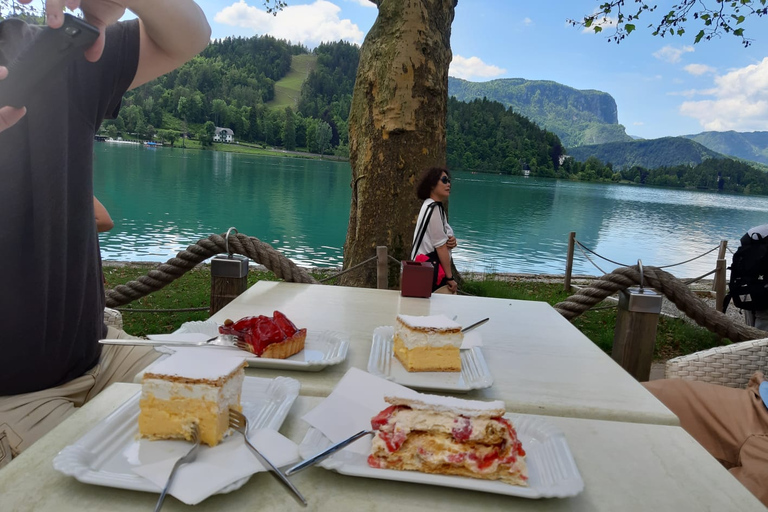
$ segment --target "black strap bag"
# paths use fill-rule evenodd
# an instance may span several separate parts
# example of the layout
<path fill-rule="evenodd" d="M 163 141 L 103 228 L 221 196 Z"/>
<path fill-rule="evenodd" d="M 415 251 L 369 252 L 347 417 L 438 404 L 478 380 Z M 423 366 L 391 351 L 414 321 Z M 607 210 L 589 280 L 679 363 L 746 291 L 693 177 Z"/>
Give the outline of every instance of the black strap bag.
<path fill-rule="evenodd" d="M 419 262 L 426 261 L 432 263 L 434 270 L 434 274 L 432 282 L 432 292 L 447 284 L 446 274 L 440 263 L 436 250 L 426 254 L 416 255 L 422 243 L 433 212 L 437 205 L 443 221 L 445 214 L 441 202 L 434 202 L 427 206 L 427 210 L 418 229 L 418 235 L 413 247 L 410 260 Z"/>

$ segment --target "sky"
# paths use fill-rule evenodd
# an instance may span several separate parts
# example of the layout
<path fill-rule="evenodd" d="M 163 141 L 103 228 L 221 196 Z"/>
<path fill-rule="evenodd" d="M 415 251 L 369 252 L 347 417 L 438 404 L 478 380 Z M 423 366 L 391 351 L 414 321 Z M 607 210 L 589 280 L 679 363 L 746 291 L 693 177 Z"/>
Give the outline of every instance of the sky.
<path fill-rule="evenodd" d="M 655 37 L 647 26 L 659 18 L 654 12 L 636 23 L 638 29 L 618 45 L 606 39 L 612 32 L 609 25 L 599 34 L 569 25 L 567 21 L 594 12 L 602 0 L 459 0 L 451 34 L 453 57 L 449 75 L 477 82 L 503 78 L 555 81 L 577 89 L 593 89 L 609 93 L 617 102 L 619 121 L 630 135 L 646 138 L 693 134 L 705 131 L 768 131 L 768 17 L 749 19 L 742 25 L 754 44 L 745 49 L 738 38 L 725 34 L 719 38 L 694 44 L 693 38 L 700 27 L 693 24 L 683 36 Z M 377 9 L 370 0 L 288 0 L 288 7 L 275 16 L 266 13 L 263 0 L 198 0 L 212 27 L 212 37 L 269 35 L 313 48 L 321 42 L 344 40 L 360 45 L 376 19 Z M 661 13 L 676 1 L 656 0 Z"/>

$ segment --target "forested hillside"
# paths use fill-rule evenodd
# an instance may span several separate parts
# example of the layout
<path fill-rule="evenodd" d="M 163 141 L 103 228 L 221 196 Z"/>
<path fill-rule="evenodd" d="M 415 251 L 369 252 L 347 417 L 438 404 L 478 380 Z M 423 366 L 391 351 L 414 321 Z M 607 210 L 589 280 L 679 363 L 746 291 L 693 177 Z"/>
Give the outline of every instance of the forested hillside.
<path fill-rule="evenodd" d="M 485 99 L 462 102 L 453 97 L 448 102 L 447 137 L 448 154 L 447 158 L 449 167 L 466 170 L 486 170 L 520 175 L 523 169 L 529 169 L 539 176 L 555 176 L 555 171 L 560 167 L 560 157 L 564 153 L 564 149 L 557 136 L 540 128 L 529 120 L 498 102 Z"/>
<path fill-rule="evenodd" d="M 709 149 L 694 141 L 680 137 L 667 137 L 663 138 L 582 146 L 568 150 L 568 154 L 578 161 L 585 161 L 590 157 L 595 157 L 602 162 L 611 163 L 614 169 L 620 170 L 638 166 L 650 169 L 667 166 L 699 164 L 709 158 L 723 158 L 724 156 Z"/>
<path fill-rule="evenodd" d="M 685 135 L 684 137 L 695 141 L 716 152 L 762 163 L 768 165 L 768 132 L 738 132 L 734 131 L 718 132 L 710 131 L 692 135 Z"/>
<path fill-rule="evenodd" d="M 534 81 L 522 79 L 499 79 L 486 82 L 471 82 L 449 77 L 449 94 L 462 101 L 469 101 L 476 98 L 486 98 L 497 101 L 523 115 L 543 128 L 557 134 L 565 146 L 569 148 L 582 145 L 631 140 L 622 125 L 618 124 L 618 113 L 615 101 L 608 93 L 592 90 L 579 90 L 551 81 Z"/>

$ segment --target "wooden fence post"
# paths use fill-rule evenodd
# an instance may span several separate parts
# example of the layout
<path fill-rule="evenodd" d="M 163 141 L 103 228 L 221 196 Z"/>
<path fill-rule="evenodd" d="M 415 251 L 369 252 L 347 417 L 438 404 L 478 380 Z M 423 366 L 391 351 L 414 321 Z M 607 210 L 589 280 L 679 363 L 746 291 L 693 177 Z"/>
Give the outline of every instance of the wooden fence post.
<path fill-rule="evenodd" d="M 377 289 L 388 289 L 388 265 L 387 246 L 376 246 L 377 264 Z"/>
<path fill-rule="evenodd" d="M 657 326 L 663 297 L 652 289 L 635 287 L 620 291 L 612 353 L 612 358 L 618 363 L 629 373 L 639 381 L 645 381 L 649 379 L 655 344 Z"/>
<path fill-rule="evenodd" d="M 570 232 L 568 242 L 568 248 L 566 264 L 564 285 L 564 289 L 567 293 L 571 291 L 571 279 L 573 262 L 573 258 L 575 243 L 575 232 Z"/>
<path fill-rule="evenodd" d="M 716 269 L 714 283 L 715 288 L 716 306 L 717 310 L 722 312 L 724 299 L 726 294 L 726 260 L 724 259 L 718 259 Z"/>
<path fill-rule="evenodd" d="M 728 240 L 721 240 L 718 253 L 717 260 L 718 262 L 725 259 L 725 254 L 727 247 Z M 713 280 L 712 291 L 718 292 L 718 287 L 717 273 L 715 279 Z"/>

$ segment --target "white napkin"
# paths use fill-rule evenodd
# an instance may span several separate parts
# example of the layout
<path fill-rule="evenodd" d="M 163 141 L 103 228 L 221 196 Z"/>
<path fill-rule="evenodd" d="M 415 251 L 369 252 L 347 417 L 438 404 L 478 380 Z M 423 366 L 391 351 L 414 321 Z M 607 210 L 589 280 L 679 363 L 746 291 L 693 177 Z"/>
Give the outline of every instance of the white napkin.
<path fill-rule="evenodd" d="M 195 333 L 189 332 L 187 333 L 157 334 L 151 334 L 147 335 L 147 339 L 155 341 L 176 342 L 187 342 L 194 343 L 206 341 L 212 337 L 204 333 Z"/>
<path fill-rule="evenodd" d="M 473 347 L 483 347 L 482 338 L 480 334 L 473 330 L 474 331 L 464 334 L 464 335 L 462 344 L 460 348 L 463 349 L 469 349 Z"/>
<path fill-rule="evenodd" d="M 195 505 L 227 486 L 251 475 L 265 470 L 254 454 L 247 448 L 240 433 L 234 432 L 215 447 L 201 446 L 195 461 L 181 466 L 177 471 L 169 493 L 188 505 Z M 249 438 L 254 446 L 278 468 L 296 462 L 300 459 L 297 445 L 274 430 L 262 429 L 250 432 Z M 158 491 L 164 487 L 173 465 L 180 456 L 177 452 L 175 456 L 159 461 L 133 467 L 132 471 L 158 485 Z M 184 446 L 184 454 L 193 445 L 176 441 L 153 441 L 141 440 L 141 449 L 152 449 L 153 444 L 157 446 L 154 457 L 163 450 L 163 444 L 171 443 Z"/>
<path fill-rule="evenodd" d="M 371 429 L 371 418 L 390 405 L 383 400 L 385 396 L 413 397 L 418 396 L 417 392 L 393 382 L 385 380 L 358 369 L 352 367 L 339 382 L 331 394 L 322 402 L 302 418 L 309 424 L 319 430 L 334 443 L 343 440 L 360 431 Z M 368 445 L 362 442 L 355 442 L 346 449 L 367 455 L 369 450 Z"/>

